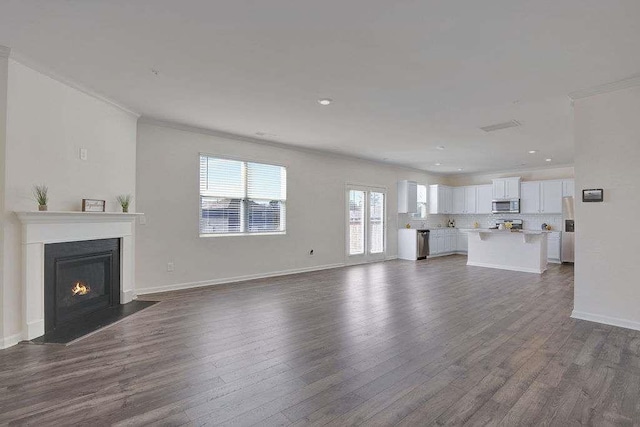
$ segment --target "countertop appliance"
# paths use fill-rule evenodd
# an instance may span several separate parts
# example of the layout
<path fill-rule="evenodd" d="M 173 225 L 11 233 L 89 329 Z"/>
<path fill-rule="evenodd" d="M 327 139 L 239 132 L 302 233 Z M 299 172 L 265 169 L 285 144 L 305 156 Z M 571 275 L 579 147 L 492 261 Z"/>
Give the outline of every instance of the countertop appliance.
<path fill-rule="evenodd" d="M 561 243 L 561 262 L 568 262 L 573 263 L 575 256 L 575 237 L 574 230 L 575 232 L 574 203 L 574 197 L 563 197 L 563 204 L 562 223 L 563 225 Z"/>
<path fill-rule="evenodd" d="M 520 213 L 520 199 L 514 199 L 510 200 L 492 200 L 492 213 L 496 214 L 505 213 Z"/>
<path fill-rule="evenodd" d="M 430 230 L 426 229 L 418 229 L 417 232 L 417 260 L 426 259 L 429 255 L 429 240 Z"/>
<path fill-rule="evenodd" d="M 496 227 L 497 228 L 499 228 L 500 224 L 503 224 L 509 222 L 512 224 L 512 230 L 522 230 L 523 228 L 523 220 L 519 219 L 499 219 L 495 221 Z"/>

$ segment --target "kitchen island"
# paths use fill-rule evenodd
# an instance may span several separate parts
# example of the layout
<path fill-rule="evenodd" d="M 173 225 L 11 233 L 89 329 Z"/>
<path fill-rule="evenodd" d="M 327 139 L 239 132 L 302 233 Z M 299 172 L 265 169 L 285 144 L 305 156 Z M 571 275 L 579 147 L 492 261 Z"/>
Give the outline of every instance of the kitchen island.
<path fill-rule="evenodd" d="M 542 274 L 547 268 L 547 239 L 548 231 L 538 231 L 520 230 L 516 231 L 487 229 L 470 229 L 465 231 L 469 232 L 468 247 L 468 258 L 467 265 Z"/>

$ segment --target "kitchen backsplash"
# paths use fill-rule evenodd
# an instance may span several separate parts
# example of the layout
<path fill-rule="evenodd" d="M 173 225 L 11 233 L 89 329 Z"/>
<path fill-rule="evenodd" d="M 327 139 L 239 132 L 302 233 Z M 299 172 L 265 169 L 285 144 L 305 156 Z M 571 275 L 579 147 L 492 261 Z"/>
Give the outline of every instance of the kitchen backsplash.
<path fill-rule="evenodd" d="M 426 219 L 415 219 L 406 214 L 399 214 L 399 226 L 402 227 L 409 223 L 412 228 L 430 228 L 428 229 L 447 227 L 448 219 L 455 219 L 455 228 L 473 228 L 475 222 L 478 222 L 480 228 L 487 228 L 495 225 L 496 219 L 523 219 L 524 229 L 537 230 L 541 229 L 541 225 L 545 223 L 552 226 L 552 230 L 561 231 L 562 221 L 562 215 L 558 214 L 554 215 L 501 214 L 469 215 L 460 215 L 430 214 Z"/>

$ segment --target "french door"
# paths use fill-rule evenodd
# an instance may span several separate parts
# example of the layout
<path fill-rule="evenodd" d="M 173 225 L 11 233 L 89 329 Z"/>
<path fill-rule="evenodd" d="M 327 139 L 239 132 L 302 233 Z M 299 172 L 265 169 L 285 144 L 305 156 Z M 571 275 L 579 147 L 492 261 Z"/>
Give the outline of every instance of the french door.
<path fill-rule="evenodd" d="M 384 189 L 360 186 L 347 186 L 346 199 L 347 223 L 346 250 L 348 263 L 358 263 L 375 261 L 384 259 L 386 250 L 386 193 Z"/>

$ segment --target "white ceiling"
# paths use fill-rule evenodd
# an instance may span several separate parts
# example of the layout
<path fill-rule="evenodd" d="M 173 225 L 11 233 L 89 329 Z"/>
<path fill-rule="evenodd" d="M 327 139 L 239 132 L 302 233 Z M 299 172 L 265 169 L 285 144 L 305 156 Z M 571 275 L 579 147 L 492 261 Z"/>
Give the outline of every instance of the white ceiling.
<path fill-rule="evenodd" d="M 11 53 L 98 92 L 148 117 L 253 137 L 264 131 L 272 141 L 387 161 L 434 172 L 465 173 L 562 165 L 573 163 L 570 93 L 631 76 L 640 72 L 640 2 L 636 0 L 486 0 L 480 1 L 390 0 L 242 0 L 222 1 L 200 0 L 1 0 L 0 5 L 0 44 L 13 48 Z M 486 134 L 478 127 L 513 120 L 523 123 L 521 127 Z M 322 96 L 335 99 L 333 104 L 324 108 L 315 101 Z"/>

